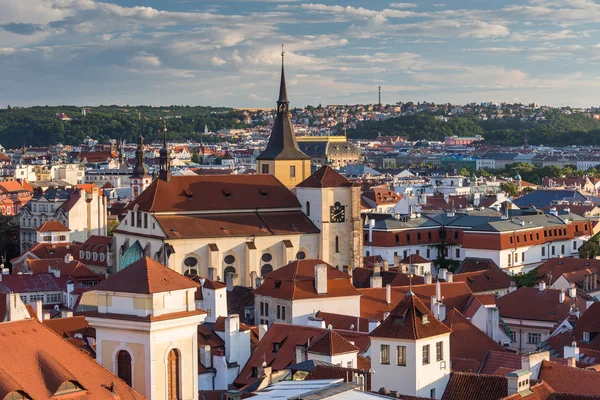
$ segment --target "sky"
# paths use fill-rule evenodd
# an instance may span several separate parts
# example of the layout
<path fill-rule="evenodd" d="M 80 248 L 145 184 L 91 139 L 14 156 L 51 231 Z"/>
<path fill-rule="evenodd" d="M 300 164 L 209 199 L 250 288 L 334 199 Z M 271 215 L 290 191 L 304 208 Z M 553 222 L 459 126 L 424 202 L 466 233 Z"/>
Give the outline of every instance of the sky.
<path fill-rule="evenodd" d="M 583 107 L 600 105 L 600 3 L 588 0 L 421 0 L 417 2 L 317 0 L 127 0 L 100 1 L 86 0 L 0 0 L 0 106 L 61 105 L 170 105 L 175 104 L 244 107 L 272 107 L 277 99 L 281 58 L 281 43 L 284 43 L 288 93 L 292 108 L 308 105 L 377 103 L 377 87 L 381 85 L 383 103 L 428 101 L 459 104 L 471 102 L 502 101 Z"/>

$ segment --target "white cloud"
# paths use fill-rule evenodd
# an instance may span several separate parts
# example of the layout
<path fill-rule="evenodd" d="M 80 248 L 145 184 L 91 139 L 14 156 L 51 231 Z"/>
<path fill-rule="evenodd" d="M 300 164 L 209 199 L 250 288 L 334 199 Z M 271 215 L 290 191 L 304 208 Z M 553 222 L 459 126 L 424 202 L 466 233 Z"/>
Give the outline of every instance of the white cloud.
<path fill-rule="evenodd" d="M 211 58 L 211 64 L 215 66 L 221 66 L 227 63 L 224 59 L 223 59 L 219 57 L 215 56 Z"/>
<path fill-rule="evenodd" d="M 13 48 L 7 47 L 2 47 L 4 48 L 0 48 L 0 55 L 7 55 L 15 53 L 17 51 Z"/>
<path fill-rule="evenodd" d="M 393 8 L 416 8 L 418 5 L 415 3 L 390 3 L 389 6 Z"/>
<path fill-rule="evenodd" d="M 159 58 L 152 54 L 143 51 L 132 57 L 131 62 L 132 64 L 145 66 L 156 67 L 160 66 L 161 62 Z"/>

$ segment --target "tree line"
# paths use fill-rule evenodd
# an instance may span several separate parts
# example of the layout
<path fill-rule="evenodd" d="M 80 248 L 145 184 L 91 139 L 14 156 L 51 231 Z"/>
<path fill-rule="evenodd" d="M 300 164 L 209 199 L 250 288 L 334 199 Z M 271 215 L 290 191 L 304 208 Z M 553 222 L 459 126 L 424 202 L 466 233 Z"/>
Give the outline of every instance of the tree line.
<path fill-rule="evenodd" d="M 365 121 L 359 124 L 356 129 L 348 131 L 349 137 L 375 139 L 378 135 L 389 136 L 405 136 L 410 140 L 443 141 L 445 136 L 469 136 L 482 135 L 486 143 L 513 146 L 518 146 L 523 144 L 556 146 L 579 145 L 585 146 L 600 145 L 600 121 L 584 114 L 563 114 L 557 111 L 546 111 L 542 120 L 530 119 L 523 121 L 518 118 L 481 120 L 475 116 L 465 116 L 451 117 L 446 121 L 433 115 L 419 114 L 395 117 L 389 118 L 383 121 Z"/>
<path fill-rule="evenodd" d="M 46 146 L 60 143 L 70 145 L 81 144 L 88 136 L 102 143 L 108 143 L 109 140 L 122 138 L 128 142 L 135 142 L 140 132 L 148 142 L 162 138 L 163 126 L 162 118 L 167 117 L 168 136 L 170 140 L 193 140 L 209 142 L 218 139 L 203 134 L 206 125 L 209 131 L 215 132 L 220 129 L 240 128 L 244 127 L 242 112 L 226 108 L 178 106 L 162 107 L 134 107 L 104 106 L 86 108 L 86 116 L 82 115 L 80 107 L 70 106 L 41 106 L 43 107 L 11 108 L 0 110 L 0 143 L 6 148 L 17 148 L 23 146 Z M 65 113 L 71 120 L 60 120 L 55 114 Z"/>

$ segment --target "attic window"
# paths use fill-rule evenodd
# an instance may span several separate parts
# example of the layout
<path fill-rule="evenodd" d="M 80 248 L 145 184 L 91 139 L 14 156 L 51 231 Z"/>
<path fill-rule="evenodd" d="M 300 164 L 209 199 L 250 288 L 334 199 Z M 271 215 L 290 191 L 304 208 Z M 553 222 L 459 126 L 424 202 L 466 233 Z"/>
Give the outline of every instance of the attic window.
<path fill-rule="evenodd" d="M 231 192 L 227 189 L 222 189 L 222 192 L 226 198 L 231 198 Z"/>
<path fill-rule="evenodd" d="M 14 392 L 10 392 L 3 400 L 29 400 L 31 399 L 28 395 L 21 391 L 12 391 Z"/>
<path fill-rule="evenodd" d="M 423 315 L 422 318 L 422 323 L 425 324 L 429 323 L 428 315 Z"/>
<path fill-rule="evenodd" d="M 405 319 L 403 315 L 402 317 L 394 317 L 392 321 L 393 324 L 401 325 L 403 324 Z"/>
<path fill-rule="evenodd" d="M 63 395 L 72 393 L 82 391 L 84 390 L 82 386 L 80 385 L 75 381 L 67 381 L 62 384 L 59 387 L 54 395 L 55 396 L 61 396 Z"/>
<path fill-rule="evenodd" d="M 191 199 L 193 195 L 193 194 L 189 189 L 185 189 L 184 191 L 184 195 L 189 199 Z"/>
<path fill-rule="evenodd" d="M 258 189 L 260 193 L 263 197 L 267 197 L 268 194 L 269 193 L 261 189 Z"/>
<path fill-rule="evenodd" d="M 588 332 L 583 332 L 583 341 L 588 342 L 589 344 L 590 340 L 590 333 Z"/>
<path fill-rule="evenodd" d="M 276 353 L 279 351 L 280 347 L 280 343 L 273 343 L 273 352 Z"/>
<path fill-rule="evenodd" d="M 280 288 L 281 284 L 281 281 L 277 280 L 278 281 L 275 281 L 274 289 L 276 290 Z"/>

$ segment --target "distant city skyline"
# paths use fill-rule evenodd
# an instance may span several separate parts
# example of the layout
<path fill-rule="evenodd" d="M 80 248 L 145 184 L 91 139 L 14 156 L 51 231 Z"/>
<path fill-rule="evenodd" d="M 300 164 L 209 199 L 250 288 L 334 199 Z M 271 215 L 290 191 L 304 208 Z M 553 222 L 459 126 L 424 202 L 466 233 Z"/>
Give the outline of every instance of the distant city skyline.
<path fill-rule="evenodd" d="M 311 3 L 298 0 L 120 0 L 103 2 L 88 0 L 22 0 L 5 2 L 0 18 L 0 107 L 63 104 L 87 106 L 103 104 L 134 105 L 160 105 L 179 104 L 258 108 L 273 107 L 277 98 L 281 44 L 285 42 L 286 70 L 291 108 L 309 105 L 378 103 L 378 86 L 382 86 L 382 103 L 429 101 L 437 103 L 514 102 L 577 107 L 600 106 L 600 81 L 596 71 L 600 62 L 599 4 L 591 0 L 513 0 L 487 3 L 476 0 L 426 0 L 414 3 L 381 0 L 361 1 L 326 0 Z"/>

